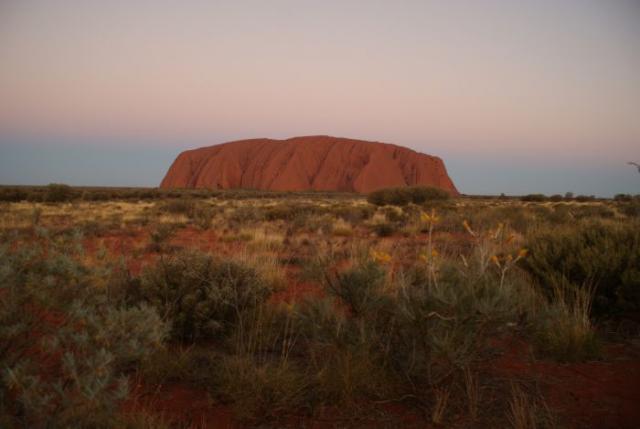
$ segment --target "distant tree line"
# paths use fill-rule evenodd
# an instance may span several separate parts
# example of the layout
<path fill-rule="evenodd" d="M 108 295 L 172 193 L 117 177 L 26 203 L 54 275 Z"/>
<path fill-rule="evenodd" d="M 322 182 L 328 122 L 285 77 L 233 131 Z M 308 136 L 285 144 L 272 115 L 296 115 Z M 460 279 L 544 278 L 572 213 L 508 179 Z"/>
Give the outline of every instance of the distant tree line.
<path fill-rule="evenodd" d="M 11 202 L 49 202 L 94 201 L 125 200 L 147 200 L 185 198 L 210 198 L 233 199 L 268 198 L 303 198 L 308 197 L 341 198 L 353 198 L 355 194 L 344 192 L 314 191 L 295 192 L 246 189 L 215 190 L 211 189 L 177 189 L 98 187 L 74 187 L 64 184 L 52 183 L 46 186 L 0 186 L 0 201 Z"/>

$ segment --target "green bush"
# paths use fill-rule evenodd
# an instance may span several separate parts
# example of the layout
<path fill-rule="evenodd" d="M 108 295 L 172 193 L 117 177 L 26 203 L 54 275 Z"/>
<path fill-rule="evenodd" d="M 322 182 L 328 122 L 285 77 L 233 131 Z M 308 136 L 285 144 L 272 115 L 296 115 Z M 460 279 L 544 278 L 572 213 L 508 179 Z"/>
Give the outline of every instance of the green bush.
<path fill-rule="evenodd" d="M 367 198 L 368 202 L 377 206 L 390 205 L 396 205 L 403 206 L 410 203 L 421 204 L 432 201 L 442 201 L 450 198 L 450 194 L 446 191 L 440 188 L 416 186 L 414 187 L 388 188 L 375 191 L 369 194 Z"/>
<path fill-rule="evenodd" d="M 185 252 L 175 256 L 161 259 L 156 265 L 148 268 L 142 273 L 140 286 L 142 299 L 155 307 L 171 326 L 171 335 L 173 339 L 183 341 L 195 341 L 208 338 L 219 338 L 229 333 L 242 313 L 255 307 L 266 300 L 270 293 L 269 285 L 254 269 L 239 262 L 218 260 L 206 253 L 196 252 Z"/>
<path fill-rule="evenodd" d="M 570 284 L 577 286 L 592 284 L 596 287 L 593 308 L 595 316 L 612 315 L 621 311 L 637 311 L 640 306 L 640 229 L 637 223 L 629 223 L 623 224 L 592 221 L 578 224 L 572 227 L 564 226 L 560 228 L 542 228 L 528 234 L 526 247 L 531 251 L 524 265 L 546 291 L 550 295 L 554 288 Z"/>

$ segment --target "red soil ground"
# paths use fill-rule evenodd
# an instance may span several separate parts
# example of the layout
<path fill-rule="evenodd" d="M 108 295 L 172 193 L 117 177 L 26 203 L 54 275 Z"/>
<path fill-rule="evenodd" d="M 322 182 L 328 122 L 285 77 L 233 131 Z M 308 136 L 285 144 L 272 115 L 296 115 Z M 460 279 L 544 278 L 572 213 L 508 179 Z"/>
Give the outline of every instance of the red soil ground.
<path fill-rule="evenodd" d="M 546 402 L 558 415 L 564 428 L 640 428 L 640 349 L 639 345 L 621 344 L 607 345 L 603 361 L 565 364 L 534 359 L 529 345 L 517 339 L 503 339 L 494 343 L 498 356 L 488 366 L 493 375 L 526 381 L 535 381 L 540 387 Z M 229 406 L 212 403 L 205 392 L 187 385 L 177 384 L 162 386 L 147 386 L 140 383 L 124 407 L 125 412 L 135 409 L 144 409 L 199 428 L 241 428 Z M 214 231 L 207 232 L 186 228 L 178 232 L 170 244 L 215 251 L 218 255 L 231 255 L 239 250 L 239 244 L 218 242 Z M 102 244 L 113 255 L 130 255 L 138 249 L 144 249 L 148 239 L 148 232 L 137 230 L 130 234 L 88 239 L 85 244 L 88 252 L 95 252 Z M 300 283 L 295 276 L 297 269 L 287 269 L 288 287 L 276 295 L 273 299 L 289 302 L 297 300 L 309 294 L 317 297 L 322 293 L 317 286 L 311 283 Z M 419 427 L 427 424 L 421 418 L 410 413 L 401 406 L 388 405 L 390 413 L 403 418 L 407 427 Z M 154 261 L 157 255 L 144 250 L 140 257 L 129 259 L 128 264 L 132 272 L 139 273 L 142 267 Z M 305 420 L 305 427 L 328 427 L 343 426 L 348 423 L 337 419 L 331 420 L 332 412 L 327 412 L 327 417 L 320 417 L 313 421 Z M 291 426 L 299 426 L 293 420 Z"/>

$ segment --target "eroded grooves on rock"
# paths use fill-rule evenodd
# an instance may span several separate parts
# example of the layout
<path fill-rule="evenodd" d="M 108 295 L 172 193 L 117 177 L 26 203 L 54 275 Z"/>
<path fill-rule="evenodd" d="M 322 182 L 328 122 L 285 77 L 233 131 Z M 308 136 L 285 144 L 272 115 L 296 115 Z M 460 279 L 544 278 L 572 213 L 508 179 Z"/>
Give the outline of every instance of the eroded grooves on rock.
<path fill-rule="evenodd" d="M 241 140 L 182 152 L 175 160 L 161 183 L 161 188 L 203 188 L 224 189 L 241 188 L 286 191 L 317 190 L 327 191 L 370 192 L 381 188 L 418 185 L 439 187 L 454 194 L 458 193 L 447 173 L 444 164 L 440 158 L 416 152 L 407 148 L 391 144 L 325 136 L 307 136 L 283 140 L 263 139 Z"/>

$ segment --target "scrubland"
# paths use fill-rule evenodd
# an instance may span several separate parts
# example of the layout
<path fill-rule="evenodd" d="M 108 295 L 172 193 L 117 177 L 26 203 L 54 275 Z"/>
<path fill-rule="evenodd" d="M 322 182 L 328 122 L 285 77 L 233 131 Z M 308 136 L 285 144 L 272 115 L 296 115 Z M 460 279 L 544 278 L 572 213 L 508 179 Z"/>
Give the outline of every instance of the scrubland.
<path fill-rule="evenodd" d="M 0 427 L 162 428 L 167 427 L 502 427 L 525 428 L 582 427 L 638 427 L 640 392 L 640 199 L 621 195 L 613 200 L 530 196 L 523 198 L 451 198 L 434 190 L 387 190 L 368 196 L 341 194 L 78 189 L 54 186 L 36 189 L 1 189 L 0 215 Z"/>

